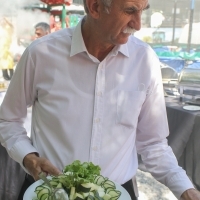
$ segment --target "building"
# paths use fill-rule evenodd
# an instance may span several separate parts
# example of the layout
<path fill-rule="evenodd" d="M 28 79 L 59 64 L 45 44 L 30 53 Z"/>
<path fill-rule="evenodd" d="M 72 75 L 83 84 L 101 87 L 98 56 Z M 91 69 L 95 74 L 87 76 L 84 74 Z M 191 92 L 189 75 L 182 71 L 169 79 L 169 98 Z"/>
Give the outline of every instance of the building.
<path fill-rule="evenodd" d="M 162 0 L 149 0 L 150 8 L 147 10 L 143 12 L 143 16 L 142 20 L 143 26 L 150 27 L 150 23 L 151 15 L 155 12 L 161 12 L 165 18 L 161 26 L 162 27 L 172 27 L 174 22 L 175 27 L 182 27 L 189 22 L 190 16 L 191 1 L 189 0 L 168 0 L 170 1 Z M 193 0 L 195 4 L 193 5 L 195 5 L 194 9 L 193 22 L 200 22 L 200 13 L 197 8 L 200 8 L 200 0 Z M 174 12 L 176 9 L 176 15 L 175 12 Z"/>
<path fill-rule="evenodd" d="M 73 3 L 83 5 L 83 0 L 73 0 Z"/>

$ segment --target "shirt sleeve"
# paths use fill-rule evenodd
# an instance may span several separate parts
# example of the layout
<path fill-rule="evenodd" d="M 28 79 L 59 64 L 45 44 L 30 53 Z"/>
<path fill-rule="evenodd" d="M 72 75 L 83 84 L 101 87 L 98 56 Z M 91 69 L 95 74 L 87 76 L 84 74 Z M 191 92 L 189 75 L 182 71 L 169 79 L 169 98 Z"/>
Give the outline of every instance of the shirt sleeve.
<path fill-rule="evenodd" d="M 175 196 L 179 199 L 182 193 L 186 190 L 193 187 L 193 185 L 183 169 L 179 166 L 176 158 L 171 148 L 168 144 L 166 137 L 167 137 L 169 133 L 165 102 L 161 75 L 160 64 L 157 56 L 151 53 L 152 54 L 147 56 L 146 63 L 149 68 L 146 73 L 150 73 L 149 87 L 146 95 L 146 99 L 142 107 L 141 113 L 139 117 L 137 132 L 136 140 L 136 144 L 137 150 L 141 157 L 148 171 L 153 175 L 155 179 L 167 186 L 173 192 Z"/>
<path fill-rule="evenodd" d="M 28 154 L 34 152 L 38 151 L 32 146 L 32 142 L 28 136 L 23 124 L 25 119 L 27 115 L 27 107 L 29 107 L 33 104 L 36 94 L 33 82 L 34 82 L 34 77 L 35 71 L 33 62 L 28 47 L 20 59 L 15 71 L 0 108 L 0 140 L 2 145 L 6 148 L 8 153 L 11 158 L 20 163 L 23 168 L 23 158 Z"/>

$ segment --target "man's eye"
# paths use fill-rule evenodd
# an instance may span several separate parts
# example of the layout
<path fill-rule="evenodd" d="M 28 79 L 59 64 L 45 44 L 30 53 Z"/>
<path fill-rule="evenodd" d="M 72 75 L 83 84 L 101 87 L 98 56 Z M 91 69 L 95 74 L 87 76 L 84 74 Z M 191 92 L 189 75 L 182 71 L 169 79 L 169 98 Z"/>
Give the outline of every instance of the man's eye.
<path fill-rule="evenodd" d="M 131 8 L 133 9 L 129 9 L 125 10 L 125 13 L 129 15 L 131 15 L 137 12 L 137 9 Z"/>
<path fill-rule="evenodd" d="M 126 14 L 131 15 L 135 12 L 132 11 L 126 11 Z"/>

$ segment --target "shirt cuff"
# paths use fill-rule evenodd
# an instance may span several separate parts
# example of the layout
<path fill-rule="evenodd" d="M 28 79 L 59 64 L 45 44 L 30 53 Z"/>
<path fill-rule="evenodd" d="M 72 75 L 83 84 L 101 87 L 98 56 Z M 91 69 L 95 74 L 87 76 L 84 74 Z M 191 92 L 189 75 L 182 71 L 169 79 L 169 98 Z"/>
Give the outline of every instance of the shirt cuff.
<path fill-rule="evenodd" d="M 191 181 L 187 175 L 186 175 L 185 171 L 182 171 L 182 172 L 173 176 L 170 180 L 168 184 L 168 186 L 169 188 L 176 197 L 177 199 L 181 199 L 180 198 L 183 193 L 184 192 L 189 189 L 194 188 L 194 187 Z"/>
<path fill-rule="evenodd" d="M 19 163 L 26 173 L 29 173 L 25 167 L 24 168 L 23 161 L 24 157 L 28 154 L 33 153 L 37 153 L 39 155 L 38 151 L 32 146 L 31 142 L 26 140 L 25 142 L 25 140 L 23 141 L 17 142 L 9 152 L 8 152 L 11 158 L 14 160 Z"/>

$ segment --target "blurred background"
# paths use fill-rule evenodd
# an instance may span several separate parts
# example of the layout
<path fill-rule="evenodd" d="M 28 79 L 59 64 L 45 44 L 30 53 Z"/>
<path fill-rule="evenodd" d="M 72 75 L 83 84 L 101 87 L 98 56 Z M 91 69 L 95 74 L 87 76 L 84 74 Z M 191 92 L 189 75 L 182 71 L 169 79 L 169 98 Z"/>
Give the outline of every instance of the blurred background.
<path fill-rule="evenodd" d="M 200 42 L 200 38 L 198 34 L 200 30 L 200 12 L 196 9 L 200 7 L 200 0 L 149 0 L 150 8 L 142 13 L 142 29 L 135 34 L 135 36 L 149 43 L 154 44 L 176 45 L 185 47 L 188 47 L 188 41 L 192 48 L 198 46 Z M 47 22 L 51 25 L 51 29 L 55 26 L 55 22 L 61 21 L 62 25 L 62 28 L 74 26 L 77 24 L 81 17 L 85 14 L 82 0 L 20 0 L 10 1 L 0 0 L 0 20 L 6 18 L 14 27 L 14 37 L 21 39 L 24 43 L 28 43 L 34 39 L 34 32 L 33 28 L 35 24 L 42 21 Z"/>
<path fill-rule="evenodd" d="M 182 71 L 187 68 L 197 69 L 200 68 L 200 13 L 197 8 L 200 8 L 200 0 L 149 0 L 150 8 L 142 13 L 142 28 L 133 35 L 138 38 L 149 44 L 154 49 L 160 60 L 162 74 L 164 78 L 163 82 L 167 92 L 173 94 L 177 94 L 178 89 L 174 93 L 174 89 L 180 81 L 180 76 Z M 35 31 L 34 26 L 39 22 L 45 22 L 49 24 L 52 32 L 59 30 L 63 28 L 76 26 L 85 13 L 82 0 L 20 0 L 10 1 L 0 0 L 0 50 L 1 54 L 0 65 L 1 70 L 0 73 L 0 89 L 5 89 L 11 78 L 17 63 L 26 47 L 35 39 Z M 173 86 L 173 91 L 170 87 Z"/>

